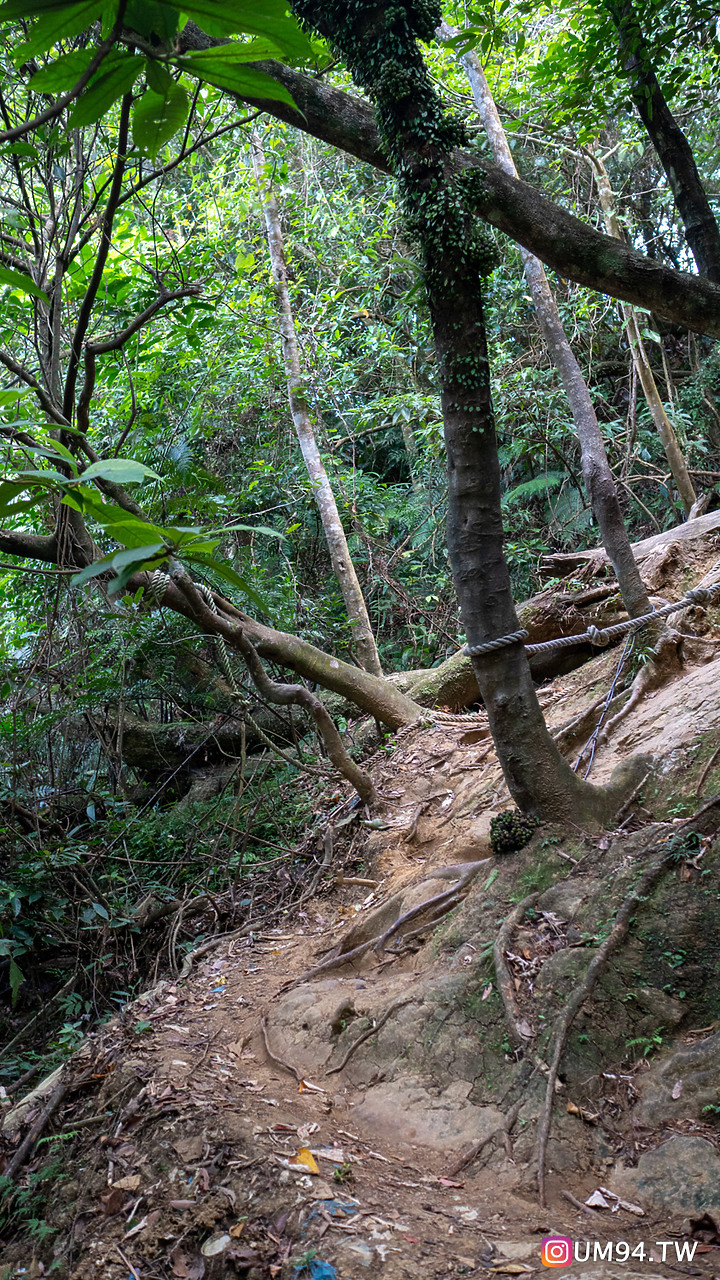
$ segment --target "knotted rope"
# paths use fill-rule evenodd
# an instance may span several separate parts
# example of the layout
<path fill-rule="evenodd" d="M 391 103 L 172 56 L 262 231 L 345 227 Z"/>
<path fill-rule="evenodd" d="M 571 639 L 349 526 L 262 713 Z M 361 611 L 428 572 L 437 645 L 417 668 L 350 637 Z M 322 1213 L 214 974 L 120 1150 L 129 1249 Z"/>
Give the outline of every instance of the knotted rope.
<path fill-rule="evenodd" d="M 720 599 L 720 581 L 707 587 L 697 587 L 688 591 L 680 601 L 665 606 L 650 613 L 602 629 L 589 625 L 584 633 L 557 638 L 524 646 L 528 655 L 550 652 L 559 649 L 571 647 L 584 642 L 600 648 L 606 647 L 613 641 L 629 633 L 635 632 L 656 621 L 691 605 L 713 604 Z M 471 657 L 479 657 L 516 644 L 523 644 L 529 634 L 528 630 L 522 629 L 482 644 L 464 646 L 463 653 Z"/>

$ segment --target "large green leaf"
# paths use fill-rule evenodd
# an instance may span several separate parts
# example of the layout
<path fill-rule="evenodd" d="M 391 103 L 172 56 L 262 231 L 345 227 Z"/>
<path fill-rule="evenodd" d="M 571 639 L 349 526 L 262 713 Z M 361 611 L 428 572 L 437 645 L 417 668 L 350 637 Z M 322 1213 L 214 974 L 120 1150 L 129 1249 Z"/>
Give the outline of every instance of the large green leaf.
<path fill-rule="evenodd" d="M 166 553 L 165 543 L 156 541 L 139 547 L 129 548 L 115 554 L 112 559 L 112 567 L 118 570 L 131 565 L 136 566 L 142 562 L 155 558 L 158 552 Z"/>
<path fill-rule="evenodd" d="M 43 445 L 37 445 L 23 444 L 23 449 L 40 455 L 56 462 L 62 461 L 66 462 L 72 467 L 75 474 L 77 474 L 77 464 L 70 451 L 58 442 L 57 448 Z"/>
<path fill-rule="evenodd" d="M 237 531 L 247 532 L 276 538 L 280 540 L 285 540 L 285 534 L 269 527 L 260 525 L 256 526 L 252 526 L 242 523 L 237 523 L 206 531 L 209 537 L 215 534 L 225 534 Z"/>
<path fill-rule="evenodd" d="M 226 563 L 200 554 L 193 554 L 189 552 L 183 557 L 191 562 L 196 563 L 207 569 L 212 571 L 229 583 L 239 589 L 253 601 L 262 612 L 270 613 L 269 605 L 246 580 Z"/>
<path fill-rule="evenodd" d="M 296 59 L 309 60 L 312 56 L 312 46 L 294 18 L 289 15 L 287 0 L 186 0 L 181 6 L 183 13 L 194 20 L 208 35 L 219 36 L 240 33 L 263 36 L 271 40 L 280 51 Z"/>
<path fill-rule="evenodd" d="M 177 64 L 181 69 L 222 90 L 237 94 L 243 98 L 279 101 L 294 105 L 292 97 L 286 89 L 270 76 L 244 64 L 243 60 L 236 60 L 224 46 L 219 49 L 205 50 L 177 59 Z"/>
<path fill-rule="evenodd" d="M 128 53 L 113 51 L 106 58 L 97 74 L 75 104 L 68 117 L 67 128 L 72 129 L 83 127 L 98 121 L 114 103 L 130 90 L 145 65 L 145 58 Z"/>
<path fill-rule="evenodd" d="M 189 103 L 186 91 L 165 72 L 166 80 L 161 91 L 156 91 L 155 87 L 148 89 L 134 107 L 132 128 L 134 142 L 142 154 L 147 156 L 154 162 L 160 149 L 183 125 L 188 115 Z M 148 80 L 152 82 L 152 73 L 150 69 L 154 64 L 148 63 Z M 161 78 L 156 78 L 155 83 L 163 83 Z M 158 66 L 157 71 L 165 71 Z"/>
<path fill-rule="evenodd" d="M 96 53 L 95 49 L 75 50 L 60 56 L 53 62 L 37 71 L 30 80 L 29 87 L 36 93 L 62 93 L 72 88 L 87 69 Z"/>
<path fill-rule="evenodd" d="M 18 482 L 9 480 L 0 483 L 0 519 L 23 513 L 38 504 L 39 497 L 31 496 L 23 501 L 19 501 L 21 494 L 28 492 L 28 485 Z"/>
<path fill-rule="evenodd" d="M 145 465 L 132 459 L 113 458 L 95 462 L 85 469 L 82 475 L 83 482 L 92 479 L 107 479 L 121 484 L 132 483 L 139 483 L 147 477 L 160 480 L 160 476 Z"/>
<path fill-rule="evenodd" d="M 99 560 L 86 566 L 71 577 L 71 585 L 78 586 L 93 578 L 112 569 L 119 570 L 130 568 L 132 572 L 138 570 L 145 562 L 154 559 L 159 551 L 164 551 L 164 544 L 160 542 L 153 542 L 121 551 L 108 553 Z"/>
<path fill-rule="evenodd" d="M 87 0 L 78 4 L 66 4 L 52 8 L 38 17 L 25 41 L 13 49 L 13 59 L 16 66 L 20 66 L 38 54 L 52 49 L 59 39 L 69 39 L 87 28 L 96 16 L 100 14 L 104 7 L 104 0 Z M 22 16 L 27 16 L 31 9 L 29 5 L 22 3 Z M 13 16 L 4 12 L 6 6 L 0 6 L 0 18 Z"/>
<path fill-rule="evenodd" d="M 68 481 L 67 477 L 56 471 L 52 470 L 43 470 L 29 469 L 18 472 L 18 478 L 27 481 L 31 481 L 34 483 L 47 485 L 51 487 L 67 485 Z"/>
<path fill-rule="evenodd" d="M 0 284 L 5 284 L 19 291 L 49 303 L 47 294 L 39 288 L 28 274 L 10 268 L 0 267 Z"/>
<path fill-rule="evenodd" d="M 130 0 L 125 13 L 125 25 L 130 29 L 146 37 L 151 47 L 159 43 L 166 46 L 171 44 L 179 25 L 179 4 L 176 8 L 168 4 L 158 3 L 154 0 Z"/>

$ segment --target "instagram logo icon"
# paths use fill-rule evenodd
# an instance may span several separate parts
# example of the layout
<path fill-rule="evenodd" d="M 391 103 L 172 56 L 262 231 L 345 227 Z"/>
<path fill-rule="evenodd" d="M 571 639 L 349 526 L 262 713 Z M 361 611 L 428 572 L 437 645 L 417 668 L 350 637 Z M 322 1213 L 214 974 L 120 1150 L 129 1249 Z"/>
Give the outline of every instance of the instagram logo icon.
<path fill-rule="evenodd" d="M 572 1262 L 573 1252 L 573 1244 L 571 1239 L 564 1237 L 550 1237 L 543 1238 L 541 1246 L 541 1264 L 547 1267 L 569 1266 Z"/>

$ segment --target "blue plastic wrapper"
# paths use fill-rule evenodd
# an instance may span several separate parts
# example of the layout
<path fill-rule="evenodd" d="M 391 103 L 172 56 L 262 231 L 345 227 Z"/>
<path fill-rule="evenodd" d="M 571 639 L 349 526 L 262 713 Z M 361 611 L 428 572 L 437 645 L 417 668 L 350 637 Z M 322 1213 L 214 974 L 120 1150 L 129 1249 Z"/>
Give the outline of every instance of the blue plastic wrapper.
<path fill-rule="evenodd" d="M 294 1276 L 293 1280 L 338 1280 L 338 1273 L 335 1267 L 331 1264 L 318 1259 L 314 1259 L 296 1270 Z"/>

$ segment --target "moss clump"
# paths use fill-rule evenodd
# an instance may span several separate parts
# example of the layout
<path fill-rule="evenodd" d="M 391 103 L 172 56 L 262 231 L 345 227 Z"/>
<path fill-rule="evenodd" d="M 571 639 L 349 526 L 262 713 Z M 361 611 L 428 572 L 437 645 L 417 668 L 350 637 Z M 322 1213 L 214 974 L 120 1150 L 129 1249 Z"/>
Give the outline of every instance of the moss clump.
<path fill-rule="evenodd" d="M 537 824 L 536 820 L 526 817 L 516 810 L 506 810 L 491 820 L 490 829 L 490 841 L 492 849 L 496 855 L 510 854 L 519 851 L 529 843 L 535 831 Z"/>

